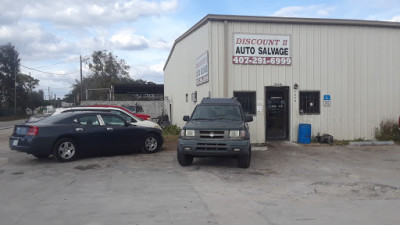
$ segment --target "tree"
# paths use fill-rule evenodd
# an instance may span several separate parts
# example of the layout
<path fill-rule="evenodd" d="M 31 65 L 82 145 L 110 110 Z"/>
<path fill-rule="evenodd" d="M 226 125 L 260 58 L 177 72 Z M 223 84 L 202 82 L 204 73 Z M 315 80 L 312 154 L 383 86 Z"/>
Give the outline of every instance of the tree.
<path fill-rule="evenodd" d="M 19 53 L 11 43 L 0 46 L 0 114 L 11 114 L 11 112 L 14 107 L 15 99 L 17 99 L 17 109 L 20 114 L 25 113 L 25 109 L 29 106 L 32 110 L 35 106 L 39 106 L 43 101 L 43 95 L 40 99 L 40 93 L 33 90 L 39 85 L 39 80 L 35 79 L 28 75 L 20 73 L 20 62 Z"/>
<path fill-rule="evenodd" d="M 39 82 L 40 81 L 28 75 L 22 74 L 18 74 L 17 77 L 17 103 L 21 111 L 22 111 L 27 108 L 29 108 L 33 110 L 37 107 L 45 104 L 44 97 L 44 92 L 41 90 L 37 91 L 37 92 L 33 90 L 38 86 Z"/>
<path fill-rule="evenodd" d="M 10 107 L 14 105 L 14 90 L 15 74 L 18 74 L 19 72 L 20 63 L 19 54 L 11 43 L 0 46 L 0 107 Z"/>
<path fill-rule="evenodd" d="M 66 96 L 65 100 L 72 102 L 78 102 L 77 96 L 79 96 L 81 84 L 84 90 L 89 89 L 109 88 L 113 85 L 118 84 L 142 83 L 146 83 L 146 81 L 140 80 L 135 80 L 129 77 L 129 72 L 130 66 L 126 64 L 125 60 L 121 59 L 114 55 L 110 52 L 104 51 L 94 51 L 91 56 L 91 58 L 86 62 L 90 70 L 89 74 L 83 77 L 82 84 L 77 79 L 75 84 L 72 87 L 72 91 L 68 94 Z M 101 91 L 90 91 L 89 93 L 90 99 L 103 100 L 107 100 L 109 96 L 109 92 L 106 89 Z M 86 92 L 83 92 L 82 100 L 86 100 Z"/>

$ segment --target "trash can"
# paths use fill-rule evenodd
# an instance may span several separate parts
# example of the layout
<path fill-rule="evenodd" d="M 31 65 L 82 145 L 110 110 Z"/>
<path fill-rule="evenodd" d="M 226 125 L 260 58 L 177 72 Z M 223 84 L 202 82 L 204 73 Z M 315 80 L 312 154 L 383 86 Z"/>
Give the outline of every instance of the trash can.
<path fill-rule="evenodd" d="M 299 124 L 298 141 L 298 143 L 309 144 L 310 144 L 311 140 L 311 124 Z"/>

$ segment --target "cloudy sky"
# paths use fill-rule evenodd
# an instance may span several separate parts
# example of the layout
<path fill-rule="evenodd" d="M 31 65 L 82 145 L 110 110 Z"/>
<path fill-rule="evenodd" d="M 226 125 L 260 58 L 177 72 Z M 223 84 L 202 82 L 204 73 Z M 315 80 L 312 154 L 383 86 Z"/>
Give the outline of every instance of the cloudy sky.
<path fill-rule="evenodd" d="M 70 91 L 76 79 L 80 79 L 79 70 L 79 56 L 88 57 L 94 50 L 106 50 L 123 59 L 131 66 L 130 76 L 134 79 L 141 79 L 158 83 L 163 83 L 163 67 L 170 50 L 175 39 L 208 14 L 298 17 L 352 19 L 396 21 L 400 22 L 400 0 L 344 0 L 334 1 L 298 0 L 294 1 L 286 0 L 272 1 L 266 0 L 135 0 L 34 0 L 0 0 L 0 45 L 10 43 L 14 45 L 20 53 L 22 72 L 29 74 L 40 81 L 39 89 L 45 90 L 46 96 L 50 87 L 50 94 L 61 98 Z M 84 76 L 88 68 L 84 67 Z"/>

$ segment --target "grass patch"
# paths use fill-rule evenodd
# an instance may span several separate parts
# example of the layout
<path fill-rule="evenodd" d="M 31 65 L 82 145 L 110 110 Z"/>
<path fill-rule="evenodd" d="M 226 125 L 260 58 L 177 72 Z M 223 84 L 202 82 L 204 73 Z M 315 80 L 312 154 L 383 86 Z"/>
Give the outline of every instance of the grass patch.
<path fill-rule="evenodd" d="M 169 125 L 171 126 L 167 126 L 163 128 L 163 135 L 179 135 L 181 129 L 175 125 Z"/>
<path fill-rule="evenodd" d="M 399 143 L 400 141 L 400 131 L 396 122 L 388 120 L 389 121 L 382 121 L 380 124 L 379 128 L 376 128 L 375 131 L 375 138 L 380 141 L 393 141 L 397 143 Z"/>

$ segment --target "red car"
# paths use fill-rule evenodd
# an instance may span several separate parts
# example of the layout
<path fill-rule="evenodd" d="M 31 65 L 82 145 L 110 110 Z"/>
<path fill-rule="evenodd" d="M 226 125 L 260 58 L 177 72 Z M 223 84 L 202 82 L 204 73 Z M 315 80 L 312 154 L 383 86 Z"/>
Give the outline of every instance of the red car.
<path fill-rule="evenodd" d="M 86 107 L 105 107 L 118 108 L 123 110 L 135 116 L 140 118 L 141 119 L 146 120 L 150 120 L 150 115 L 146 114 L 139 113 L 136 111 L 132 111 L 126 108 L 120 106 L 108 105 L 91 105 Z"/>

